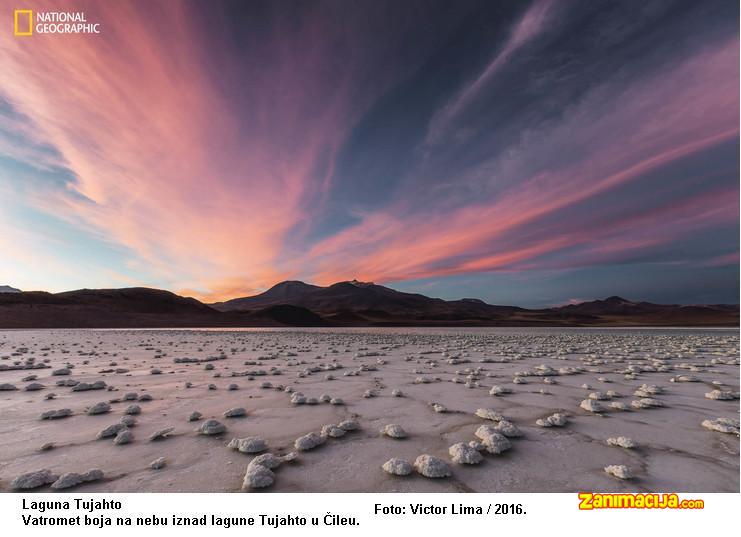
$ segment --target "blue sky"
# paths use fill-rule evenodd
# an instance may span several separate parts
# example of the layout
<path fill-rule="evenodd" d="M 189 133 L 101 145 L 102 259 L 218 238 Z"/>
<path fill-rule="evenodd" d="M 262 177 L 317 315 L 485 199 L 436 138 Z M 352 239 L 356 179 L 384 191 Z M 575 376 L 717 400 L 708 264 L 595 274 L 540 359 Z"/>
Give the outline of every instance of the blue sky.
<path fill-rule="evenodd" d="M 71 36 L 37 35 L 0 41 L 0 66 L 7 75 L 0 82 L 0 284 L 57 291 L 86 287 L 145 286 L 163 288 L 212 301 L 257 293 L 286 278 L 324 284 L 355 278 L 444 298 L 478 297 L 497 304 L 544 306 L 616 295 L 664 303 L 737 303 L 739 294 L 739 61 L 738 4 L 726 1 L 654 0 L 642 3 L 605 1 L 334 1 L 171 2 L 155 4 L 144 14 L 133 2 L 84 3 L 89 18 L 102 22 L 102 34 Z M 35 9 L 56 7 L 54 0 L 34 2 Z"/>

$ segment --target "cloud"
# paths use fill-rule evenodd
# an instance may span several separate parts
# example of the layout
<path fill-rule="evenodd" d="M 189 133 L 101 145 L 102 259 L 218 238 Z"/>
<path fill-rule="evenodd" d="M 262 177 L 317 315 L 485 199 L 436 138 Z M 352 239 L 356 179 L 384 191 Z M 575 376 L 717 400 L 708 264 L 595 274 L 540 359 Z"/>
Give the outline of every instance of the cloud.
<path fill-rule="evenodd" d="M 556 270 L 644 259 L 709 229 L 724 229 L 738 217 L 737 162 L 730 149 L 738 138 L 738 35 L 714 34 L 698 24 L 696 45 L 678 52 L 652 44 L 672 41 L 647 22 L 612 18 L 609 27 L 549 0 L 539 0 L 504 16 L 486 4 L 435 18 L 412 7 L 370 3 L 354 10 L 331 2 L 302 5 L 289 15 L 280 5 L 238 13 L 177 2 L 143 11 L 137 2 L 82 3 L 89 17 L 101 22 L 105 32 L 94 36 L 38 36 L 0 41 L 0 70 L 14 74 L 0 80 L 0 152 L 9 162 L 0 175 L 11 211 L 0 222 L 0 235 L 28 238 L 5 251 L 14 268 L 5 276 L 11 284 L 33 260 L 61 269 L 35 275 L 45 285 L 57 288 L 80 281 L 67 272 L 78 261 L 71 252 L 87 251 L 85 271 L 115 282 L 166 287 L 211 301 L 256 292 L 286 278 L 301 278 L 326 283 L 354 277 L 383 282 L 498 271 Z M 482 65 L 455 55 L 454 45 L 477 17 L 496 17 L 495 52 Z M 395 140 L 397 123 L 383 120 L 414 107 L 404 126 L 404 164 L 383 161 L 391 154 L 362 145 Z M 362 194 L 339 210 L 341 218 L 323 220 L 338 189 L 350 192 L 385 191 L 364 204 Z M 57 248 L 49 247 L 37 222 L 40 213 L 64 224 Z M 592 58 L 572 36 L 604 35 L 604 56 Z M 444 80 L 452 57 L 461 61 L 459 84 L 415 87 L 430 80 Z M 639 61 L 623 51 L 639 33 L 651 36 L 637 44 L 650 50 Z M 368 163 L 374 173 L 356 177 L 341 161 Z M 711 257 L 738 249 L 720 241 Z M 64 4 L 39 0 L 34 9 L 56 9 Z M 363 137 L 359 125 L 374 126 L 373 136 Z M 425 96 L 425 106 L 414 108 L 416 95 Z M 691 13 L 676 18 L 691 25 Z"/>
<path fill-rule="evenodd" d="M 532 40 L 551 22 L 554 0 L 537 0 L 527 9 L 523 15 L 512 28 L 508 38 L 482 72 L 472 81 L 464 86 L 461 91 L 432 117 L 425 142 L 429 144 L 441 143 L 444 135 L 477 98 L 485 91 L 487 85 L 508 61 L 510 57 Z"/>
<path fill-rule="evenodd" d="M 590 209 L 596 216 L 580 220 L 580 228 L 569 230 L 569 222 L 584 215 L 568 213 L 586 202 L 660 172 L 663 168 L 737 138 L 737 72 L 728 68 L 738 57 L 738 43 L 736 39 L 696 55 L 670 70 L 657 73 L 615 93 L 607 85 L 595 89 L 558 120 L 540 124 L 533 136 L 524 136 L 522 143 L 494 162 L 485 162 L 467 173 L 478 185 L 477 192 L 485 192 L 489 182 L 496 188 L 499 174 L 505 171 L 508 188 L 495 192 L 491 199 L 466 203 L 453 210 L 412 203 L 426 197 L 424 176 L 417 179 L 418 196 L 407 194 L 385 212 L 377 211 L 363 216 L 361 222 L 311 247 L 307 264 L 317 266 L 316 280 L 326 282 L 347 274 L 378 281 L 422 278 L 464 272 L 497 270 L 579 244 L 600 239 L 613 223 L 599 221 L 599 205 Z M 671 219 L 649 207 L 639 217 L 646 235 L 653 232 L 653 243 L 666 243 L 681 237 L 687 226 L 680 226 L 682 210 L 674 210 Z M 691 197 L 676 205 L 676 209 L 711 210 L 719 198 Z M 529 228 L 547 218 L 557 218 L 545 233 L 529 243 L 524 240 Z M 738 204 L 723 205 L 725 220 L 738 218 Z M 703 225 L 702 220 L 693 219 L 689 228 Z M 454 180 L 465 190 L 466 177 Z M 541 169 L 532 168 L 533 159 L 540 161 Z M 652 202 L 660 207 L 664 202 L 660 197 Z M 415 185 L 412 171 L 409 181 Z M 734 196 L 734 187 L 726 195 Z M 713 79 L 712 88 L 705 83 Z"/>
<path fill-rule="evenodd" d="M 248 280 L 252 286 L 267 285 L 284 273 L 274 267 L 286 233 L 307 217 L 304 201 L 325 187 L 326 177 L 316 171 L 323 154 L 328 152 L 330 160 L 344 133 L 346 104 L 341 94 L 321 110 L 313 105 L 317 94 L 331 94 L 335 81 L 319 77 L 303 78 L 304 71 L 291 69 L 285 58 L 255 55 L 249 68 L 232 65 L 238 58 L 223 58 L 225 66 L 241 72 L 240 103 L 213 78 L 204 52 L 209 46 L 194 14 L 186 11 L 186 3 L 174 3 L 165 10 L 142 10 L 133 2 L 87 5 L 88 17 L 100 21 L 104 31 L 100 36 L 36 36 L 28 40 L 3 40 L 0 55 L 1 70 L 15 75 L 2 79 L 1 96 L 32 122 L 33 128 L 13 122 L 2 125 L 6 132 L 54 147 L 75 178 L 64 189 L 38 190 L 24 201 L 83 228 L 94 229 L 137 255 L 137 264 L 147 266 L 156 279 L 173 282 L 204 281 L 213 277 Z M 302 49 L 305 35 L 321 31 L 311 19 L 299 35 L 275 35 L 263 47 L 281 57 L 300 52 L 306 69 L 325 70 L 330 59 L 322 48 Z M 40 162 L 36 152 L 14 152 L 13 157 L 34 163 Z M 35 9 L 56 9 L 56 2 L 39 2 Z"/>

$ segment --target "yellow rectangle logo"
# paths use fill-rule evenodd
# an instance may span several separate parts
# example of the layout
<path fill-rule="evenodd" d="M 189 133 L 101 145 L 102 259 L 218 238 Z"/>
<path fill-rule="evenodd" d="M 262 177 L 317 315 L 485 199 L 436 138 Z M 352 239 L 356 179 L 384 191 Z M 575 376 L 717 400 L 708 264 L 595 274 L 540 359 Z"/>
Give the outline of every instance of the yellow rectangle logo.
<path fill-rule="evenodd" d="M 33 34 L 33 11 L 29 9 L 16 9 L 14 12 L 14 36 L 29 36 Z M 27 25 L 24 20 L 27 15 Z"/>

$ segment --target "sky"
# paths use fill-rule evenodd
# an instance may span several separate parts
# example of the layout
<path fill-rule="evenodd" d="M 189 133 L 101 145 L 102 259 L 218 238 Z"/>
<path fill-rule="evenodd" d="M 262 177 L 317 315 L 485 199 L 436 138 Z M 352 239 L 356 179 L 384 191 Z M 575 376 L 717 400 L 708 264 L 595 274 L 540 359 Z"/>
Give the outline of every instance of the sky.
<path fill-rule="evenodd" d="M 323 285 L 354 278 L 448 299 L 476 297 L 492 303 L 542 307 L 620 295 L 630 299 L 669 303 L 739 303 L 739 4 L 733 0 L 620 2 L 595 0 L 399 1 L 68 1 L 17 1 L 11 7 L 84 12 L 88 21 L 101 23 L 101 34 L 12 36 L 12 8 L 0 7 L 0 12 L 0 125 L 0 284 L 54 292 L 74 289 L 140 286 L 163 288 L 209 302 L 259 293 L 280 281 L 292 278 Z"/>

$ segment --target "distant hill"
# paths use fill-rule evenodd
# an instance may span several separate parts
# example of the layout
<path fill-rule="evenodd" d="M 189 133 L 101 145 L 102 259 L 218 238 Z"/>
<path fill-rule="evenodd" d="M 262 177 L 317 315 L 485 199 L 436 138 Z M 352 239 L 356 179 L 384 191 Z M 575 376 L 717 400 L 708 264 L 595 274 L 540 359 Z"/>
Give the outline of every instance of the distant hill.
<path fill-rule="evenodd" d="M 247 311 L 278 305 L 292 305 L 314 311 L 331 324 L 354 326 L 359 325 L 482 325 L 532 326 L 608 326 L 612 325 L 633 326 L 641 325 L 682 326 L 738 326 L 738 305 L 683 306 L 679 305 L 659 305 L 646 302 L 635 302 L 616 296 L 590 302 L 553 308 L 531 310 L 512 306 L 492 305 L 475 298 L 448 301 L 419 294 L 401 292 L 384 286 L 353 280 L 322 287 L 297 281 L 281 282 L 262 294 L 211 304 L 214 308 L 224 312 Z"/>
<path fill-rule="evenodd" d="M 677 326 L 692 325 L 738 325 L 739 305 L 668 305 L 645 302 L 634 302 L 615 295 L 606 299 L 565 306 L 551 310 L 560 313 L 570 315 L 586 315 L 599 318 L 605 323 L 618 322 L 624 325 L 638 324 L 651 325 L 673 325 Z"/>
<path fill-rule="evenodd" d="M 7 285 L 0 285 L 0 293 L 18 293 L 22 292 L 21 290 Z"/>
<path fill-rule="evenodd" d="M 466 299 L 453 301 L 447 301 L 418 294 L 401 292 L 384 286 L 354 280 L 335 283 L 327 287 L 316 286 L 294 281 L 280 283 L 261 294 L 214 304 L 212 306 L 221 311 L 242 311 L 282 304 L 286 304 L 303 307 L 320 314 L 329 315 L 336 315 L 341 312 L 365 313 L 369 316 L 395 318 L 403 320 L 437 321 L 471 319 L 490 320 L 502 317 L 518 311 L 526 311 L 521 308 L 491 305 L 479 300 Z"/>
<path fill-rule="evenodd" d="M 448 301 L 419 294 L 401 292 L 384 286 L 352 280 L 323 287 L 296 281 L 283 282 L 260 294 L 209 305 L 192 298 L 183 297 L 167 291 L 145 288 L 103 289 L 84 289 L 54 294 L 45 292 L 0 292 L 0 328 L 93 328 L 301 326 L 306 327 L 331 326 L 621 326 L 739 326 L 739 305 L 664 305 L 632 301 L 615 296 L 606 299 L 558 307 L 534 310 L 510 306 L 492 305 L 475 298 Z"/>
<path fill-rule="evenodd" d="M 176 327 L 301 326 L 319 326 L 325 323 L 321 318 L 309 310 L 288 306 L 274 306 L 270 308 L 242 313 L 223 313 L 193 298 L 182 297 L 168 291 L 144 288 L 126 288 L 122 289 L 86 289 L 54 294 L 43 292 L 0 293 L 0 328 L 109 328 Z"/>

